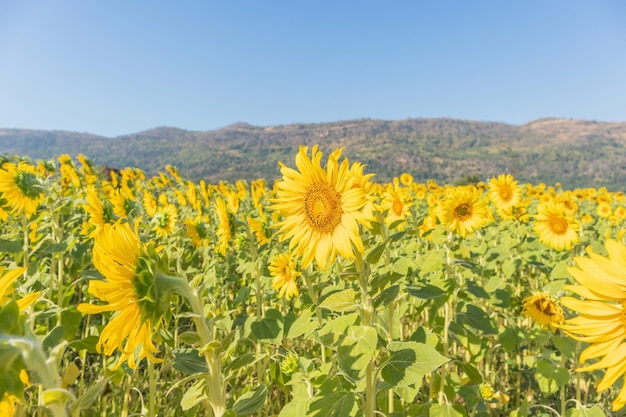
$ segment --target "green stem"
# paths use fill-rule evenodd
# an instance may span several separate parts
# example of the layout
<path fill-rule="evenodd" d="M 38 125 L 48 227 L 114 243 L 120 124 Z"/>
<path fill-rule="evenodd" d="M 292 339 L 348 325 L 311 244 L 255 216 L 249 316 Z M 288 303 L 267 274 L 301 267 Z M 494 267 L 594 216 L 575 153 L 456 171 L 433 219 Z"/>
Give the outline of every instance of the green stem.
<path fill-rule="evenodd" d="M 28 270 L 29 262 L 29 229 L 28 220 L 25 215 L 22 215 L 21 220 L 22 220 L 23 236 L 23 264 L 27 271 Z"/>
<path fill-rule="evenodd" d="M 155 373 L 154 364 L 152 361 L 148 360 L 148 366 L 149 388 L 149 404 L 148 417 L 156 417 L 156 394 L 157 390 Z"/>
<path fill-rule="evenodd" d="M 309 270 L 302 270 L 302 276 L 304 277 L 307 291 L 313 302 L 314 303 L 317 320 L 320 328 L 323 326 L 323 320 L 322 311 L 317 307 L 319 304 L 319 298 L 313 287 L 312 281 L 309 274 Z M 321 357 L 322 363 L 326 363 L 326 350 L 324 346 L 320 344 L 321 348 Z"/>
<path fill-rule="evenodd" d="M 200 339 L 201 347 L 200 353 L 204 355 L 207 366 L 206 389 L 208 401 L 212 408 L 214 417 L 222 417 L 226 410 L 226 392 L 221 373 L 221 362 L 219 354 L 219 342 L 215 341 L 212 332 L 207 323 L 204 315 L 203 306 L 198 292 L 190 287 L 187 281 L 183 281 L 183 294 L 189 302 L 193 313 L 194 313 L 193 320 Z"/>
<path fill-rule="evenodd" d="M 361 253 L 356 251 L 356 270 L 360 287 L 361 301 L 361 307 L 360 309 L 362 325 L 372 327 L 374 326 L 375 313 L 371 299 L 368 294 L 368 278 L 367 271 L 365 271 L 363 259 Z M 376 413 L 376 376 L 377 372 L 374 360 L 375 355 L 372 355 L 366 369 L 365 407 L 364 412 L 364 417 L 373 417 Z"/>

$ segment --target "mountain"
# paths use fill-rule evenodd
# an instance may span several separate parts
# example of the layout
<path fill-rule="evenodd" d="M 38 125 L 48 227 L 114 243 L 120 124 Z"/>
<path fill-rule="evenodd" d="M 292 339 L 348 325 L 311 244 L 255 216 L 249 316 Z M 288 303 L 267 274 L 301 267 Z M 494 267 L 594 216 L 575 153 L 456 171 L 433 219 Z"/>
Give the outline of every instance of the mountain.
<path fill-rule="evenodd" d="M 211 181 L 265 178 L 270 182 L 279 177 L 278 160 L 292 167 L 299 146 L 319 144 L 325 154 L 339 147 L 345 147 L 344 154 L 351 160 L 367 164 L 366 172 L 374 172 L 378 181 L 388 181 L 404 172 L 411 173 L 418 182 L 433 179 L 441 183 L 451 183 L 474 178 L 486 179 L 500 173 L 511 173 L 522 182 L 553 184 L 560 181 L 567 188 L 604 186 L 613 191 L 626 189 L 626 123 L 618 123 L 563 119 L 542 119 L 521 125 L 442 118 L 412 118 L 395 121 L 364 119 L 312 124 L 307 123 L 261 127 L 238 123 L 213 131 L 191 131 L 169 127 L 161 127 L 127 135 L 111 138 L 76 132 L 15 129 L 0 129 L 0 154 L 28 156 L 35 159 L 51 159 L 65 153 L 75 156 L 81 153 L 92 159 L 95 164 L 118 168 L 129 166 L 142 168 L 149 176 L 161 171 L 168 164 L 176 166 L 182 175 L 193 180 L 203 179 Z"/>

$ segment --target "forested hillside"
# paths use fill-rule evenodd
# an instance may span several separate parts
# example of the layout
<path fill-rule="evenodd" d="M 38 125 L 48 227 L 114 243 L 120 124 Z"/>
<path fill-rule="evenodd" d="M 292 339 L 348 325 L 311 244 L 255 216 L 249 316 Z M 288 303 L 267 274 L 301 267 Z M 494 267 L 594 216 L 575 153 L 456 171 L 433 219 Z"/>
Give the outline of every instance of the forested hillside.
<path fill-rule="evenodd" d="M 344 146 L 346 156 L 367 164 L 369 172 L 376 172 L 378 181 L 387 181 L 403 172 L 409 172 L 418 180 L 434 179 L 440 182 L 455 182 L 486 178 L 504 172 L 511 173 L 522 182 L 561 183 L 568 188 L 605 186 L 611 190 L 623 190 L 626 183 L 626 124 L 564 119 L 542 119 L 519 126 L 500 123 L 445 119 L 409 119 L 393 121 L 360 119 L 330 123 L 285 125 L 261 127 L 238 123 L 214 131 L 190 131 L 168 127 L 161 127 L 133 134 L 110 138 L 75 132 L 0 129 L 0 153 L 7 155 L 15 154 L 47 159 L 66 153 L 74 156 L 81 152 L 97 164 L 112 167 L 138 166 L 151 176 L 169 164 L 177 167 L 182 175 L 194 180 L 204 179 L 210 181 L 265 178 L 270 182 L 279 175 L 278 160 L 293 166 L 292 158 L 299 146 L 319 144 L 325 152 Z"/>

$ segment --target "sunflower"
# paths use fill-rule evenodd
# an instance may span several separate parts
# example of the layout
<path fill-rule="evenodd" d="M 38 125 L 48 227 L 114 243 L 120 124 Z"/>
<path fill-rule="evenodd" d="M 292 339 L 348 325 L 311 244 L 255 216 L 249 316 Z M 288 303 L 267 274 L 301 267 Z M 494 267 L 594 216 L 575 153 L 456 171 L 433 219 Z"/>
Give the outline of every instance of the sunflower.
<path fill-rule="evenodd" d="M 89 214 L 89 223 L 95 227 L 93 234 L 96 234 L 100 232 L 105 224 L 111 222 L 113 215 L 113 209 L 110 202 L 105 199 L 101 200 L 95 188 L 92 186 L 87 189 L 86 198 L 87 204 L 82 205 L 83 209 Z"/>
<path fill-rule="evenodd" d="M 496 207 L 498 211 L 510 212 L 513 207 L 519 205 L 522 198 L 522 189 L 512 175 L 508 174 L 501 174 L 496 178 L 492 178 L 489 182 L 488 189 L 489 187 L 489 197 Z"/>
<path fill-rule="evenodd" d="M 40 178 L 34 166 L 23 161 L 18 164 L 10 163 L 4 164 L 3 169 L 0 169 L 0 192 L 2 196 L 12 208 L 11 213 L 23 214 L 29 217 L 36 211 L 38 206 L 44 198 Z"/>
<path fill-rule="evenodd" d="M 596 213 L 599 217 L 604 218 L 609 218 L 613 213 L 610 203 L 606 202 L 600 202 L 596 207 Z"/>
<path fill-rule="evenodd" d="M 539 325 L 544 328 L 549 328 L 554 332 L 557 326 L 563 322 L 564 318 L 564 314 L 562 309 L 548 294 L 542 293 L 537 293 L 522 300 L 523 307 L 522 314 L 530 318 Z"/>
<path fill-rule="evenodd" d="M 569 309 L 581 313 L 577 316 L 569 319 L 560 326 L 571 338 L 590 344 L 581 353 L 579 360 L 583 363 L 591 359 L 602 358 L 598 361 L 577 370 L 584 372 L 606 369 L 605 375 L 597 386 L 598 391 L 604 391 L 615 383 L 617 379 L 626 374 L 626 320 L 624 322 L 626 301 L 626 246 L 614 240 L 607 240 L 605 245 L 608 257 L 597 254 L 590 250 L 587 257 L 575 257 L 577 267 L 569 267 L 568 271 L 580 285 L 569 285 L 564 288 L 583 298 L 563 297 L 560 302 Z M 626 383 L 622 388 L 612 404 L 613 411 L 623 408 L 626 403 Z"/>
<path fill-rule="evenodd" d="M 287 299 L 291 299 L 294 296 L 298 297 L 299 293 L 296 283 L 296 279 L 301 273 L 297 271 L 295 259 L 289 254 L 277 254 L 272 260 L 268 268 L 273 277 L 272 286 L 275 290 L 279 290 L 279 297 L 283 297 L 283 294 Z"/>
<path fill-rule="evenodd" d="M 217 232 L 218 242 L 215 251 L 225 256 L 229 247 L 229 243 L 232 236 L 231 217 L 229 212 L 223 199 L 218 197 L 216 200 L 215 208 L 219 221 Z"/>
<path fill-rule="evenodd" d="M 487 203 L 482 197 L 482 193 L 473 186 L 460 186 L 450 190 L 443 201 L 441 201 L 438 210 L 438 216 L 441 223 L 445 225 L 450 230 L 464 237 L 487 224 L 490 217 Z"/>
<path fill-rule="evenodd" d="M 206 225 L 209 221 L 208 216 L 198 216 L 195 220 L 187 219 L 183 222 L 185 223 L 188 236 L 191 238 L 193 244 L 197 249 L 201 246 L 207 247 L 209 243 L 208 236 L 208 230 Z"/>
<path fill-rule="evenodd" d="M 4 267 L 0 267 L 0 306 L 1 306 L 7 303 L 12 294 L 13 290 L 11 286 L 26 270 L 26 268 L 19 268 L 11 270 L 5 273 Z M 36 301 L 40 294 L 40 290 L 29 294 L 17 300 L 16 301 L 20 312 L 22 312 Z"/>
<path fill-rule="evenodd" d="M 297 171 L 280 163 L 283 178 L 276 185 L 276 198 L 272 199 L 273 204 L 272 209 L 280 213 L 284 219 L 276 225 L 282 240 L 290 240 L 289 248 L 302 258 L 302 267 L 307 268 L 314 259 L 322 269 L 326 269 L 328 263 L 333 263 L 337 254 L 348 259 L 355 259 L 355 250 L 362 254 L 364 250 L 358 224 L 365 219 L 362 210 L 368 201 L 368 187 L 364 186 L 360 178 L 351 173 L 348 158 L 339 163 L 342 151 L 340 148 L 329 155 L 325 168 L 321 166 L 322 154 L 315 145 L 311 151 L 311 159 L 308 155 L 308 147 L 302 145 L 295 159 Z M 367 174 L 366 180 L 372 176 Z"/>
<path fill-rule="evenodd" d="M 253 231 L 256 237 L 257 243 L 260 246 L 267 243 L 269 241 L 269 237 L 264 224 L 262 221 L 251 216 L 248 216 L 247 219 L 248 226 L 249 226 L 252 233 Z"/>
<path fill-rule="evenodd" d="M 409 193 L 409 189 L 405 187 L 389 184 L 386 189 L 382 200 L 379 206 L 379 211 L 388 213 L 385 217 L 385 223 L 388 225 L 399 220 L 403 222 L 410 214 L 410 210 L 413 200 Z M 403 230 L 403 226 L 402 223 L 398 229 Z"/>
<path fill-rule="evenodd" d="M 164 237 L 171 235 L 175 230 L 178 218 L 178 212 L 176 206 L 172 204 L 167 204 L 164 206 L 158 208 L 154 216 L 152 221 L 153 225 L 152 229 L 156 232 L 157 236 Z"/>
<path fill-rule="evenodd" d="M 93 254 L 93 264 L 107 280 L 90 280 L 88 289 L 89 294 L 109 304 L 101 305 L 81 303 L 78 307 L 79 311 L 86 314 L 97 314 L 111 310 L 115 314 L 102 331 L 96 348 L 109 357 L 117 350 L 122 354 L 112 369 L 117 369 L 122 363 L 127 361 L 130 368 L 135 369 L 140 361 L 144 358 L 156 363 L 163 361 L 154 356 L 158 351 L 152 340 L 152 335 L 160 325 L 161 318 L 166 315 L 167 309 L 154 293 L 156 289 L 154 268 L 146 259 L 146 248 L 142 247 L 137 231 L 132 229 L 128 223 L 118 222 L 112 225 L 106 223 L 99 234 L 95 235 Z"/>
<path fill-rule="evenodd" d="M 553 201 L 542 203 L 537 206 L 538 214 L 535 216 L 536 220 L 534 227 L 535 232 L 539 235 L 540 241 L 552 248 L 557 250 L 570 249 L 572 245 L 578 242 L 579 238 L 577 233 L 580 229 L 580 223 L 571 216 L 568 216 L 561 205 Z"/>

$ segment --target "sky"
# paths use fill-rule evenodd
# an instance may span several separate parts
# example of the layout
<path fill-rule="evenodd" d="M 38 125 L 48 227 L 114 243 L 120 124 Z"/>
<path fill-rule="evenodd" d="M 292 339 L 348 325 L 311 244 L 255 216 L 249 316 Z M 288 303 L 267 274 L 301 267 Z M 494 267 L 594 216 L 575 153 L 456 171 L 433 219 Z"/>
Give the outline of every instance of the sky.
<path fill-rule="evenodd" d="M 56 0 L 0 0 L 0 128 L 17 128 L 78 131 L 113 137 L 166 125 L 191 130 L 214 130 L 240 121 L 259 126 L 327 122 L 360 118 L 395 120 L 407 118 L 442 117 L 521 124 L 543 117 L 553 117 L 626 122 L 626 0 L 432 1 L 370 1 L 366 0 L 264 1 Z"/>

